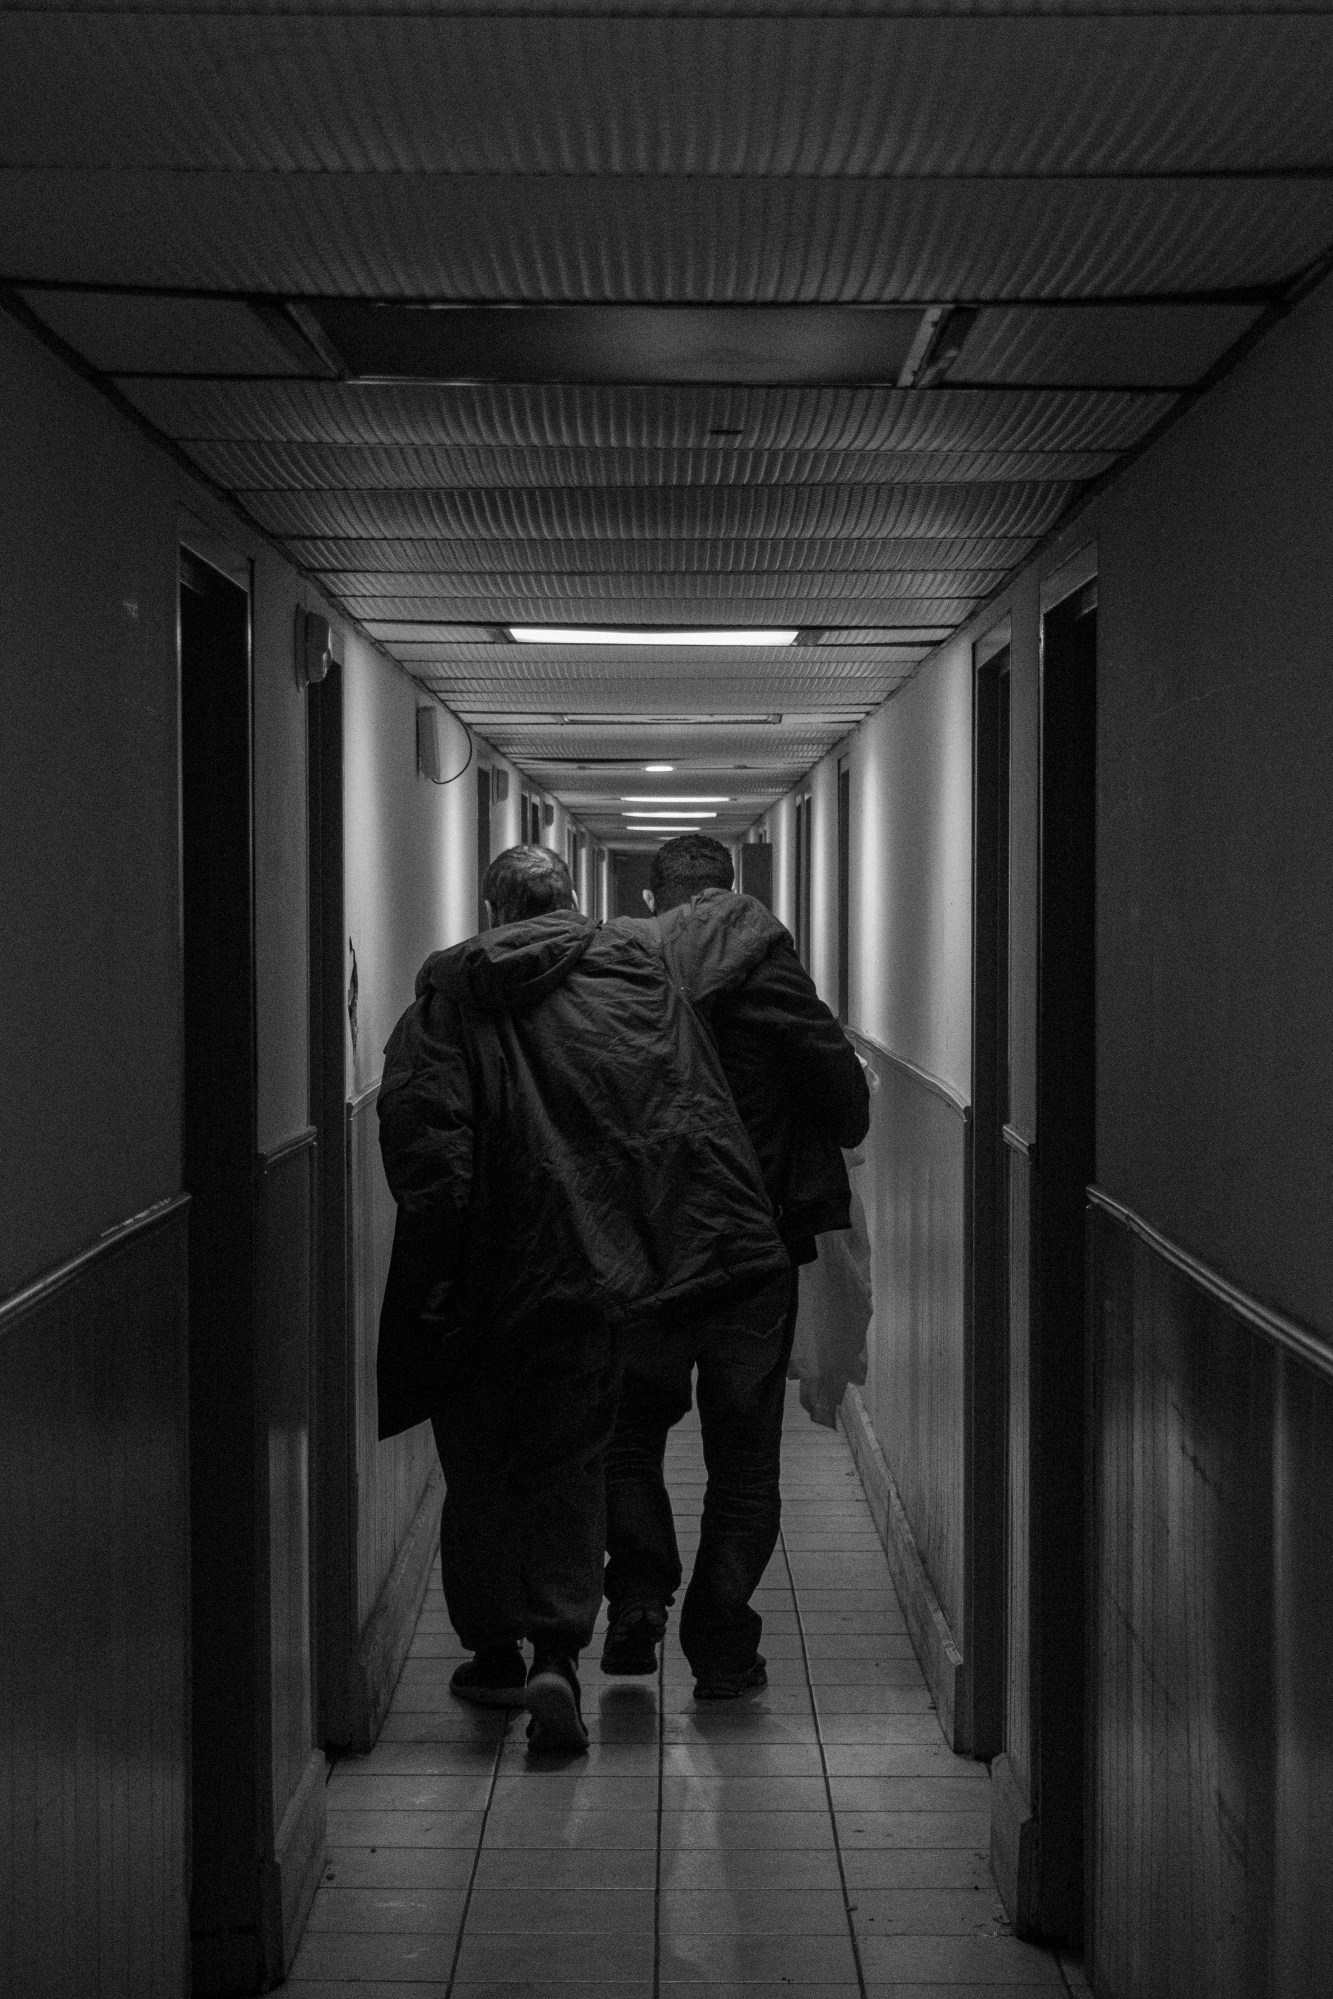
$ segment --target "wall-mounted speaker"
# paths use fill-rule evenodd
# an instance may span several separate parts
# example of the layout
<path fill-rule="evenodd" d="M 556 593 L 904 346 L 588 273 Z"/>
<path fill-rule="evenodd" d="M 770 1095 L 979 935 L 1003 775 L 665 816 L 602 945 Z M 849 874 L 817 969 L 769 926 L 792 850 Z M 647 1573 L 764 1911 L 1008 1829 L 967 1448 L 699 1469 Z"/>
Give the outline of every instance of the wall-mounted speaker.
<path fill-rule="evenodd" d="M 443 733 L 441 725 L 441 710 L 432 706 L 421 706 L 416 709 L 417 769 L 419 775 L 436 783 L 440 782 L 443 770 Z"/>

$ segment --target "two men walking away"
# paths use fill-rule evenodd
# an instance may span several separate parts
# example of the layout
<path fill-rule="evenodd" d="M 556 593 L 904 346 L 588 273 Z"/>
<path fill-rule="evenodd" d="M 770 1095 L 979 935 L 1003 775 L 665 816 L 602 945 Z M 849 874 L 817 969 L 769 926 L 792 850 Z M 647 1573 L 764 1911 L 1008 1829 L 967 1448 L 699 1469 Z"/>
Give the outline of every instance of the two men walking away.
<path fill-rule="evenodd" d="M 646 899 L 655 917 L 615 923 L 611 929 L 657 933 L 671 980 L 709 1025 L 729 1087 L 756 1157 L 790 1264 L 788 1284 L 775 1284 L 740 1306 L 681 1299 L 649 1333 L 631 1340 L 614 1434 L 606 1456 L 609 1627 L 601 1665 L 610 1674 L 650 1673 L 682 1571 L 663 1468 L 668 1430 L 689 1411 L 695 1372 L 707 1478 L 700 1541 L 680 1619 L 680 1644 L 695 1674 L 696 1699 L 731 1699 L 765 1683 L 765 1663 L 757 1648 L 763 1621 L 749 1603 L 776 1545 L 780 1518 L 780 1450 L 786 1376 L 796 1318 L 799 1266 L 814 1260 L 816 1235 L 850 1226 L 850 1192 L 841 1149 L 861 1143 L 869 1126 L 869 1093 L 860 1061 L 796 955 L 789 933 L 760 902 L 730 893 L 734 873 L 727 849 L 707 836 L 685 835 L 664 843 L 655 857 Z"/>
<path fill-rule="evenodd" d="M 603 1457 L 614 1426 L 627 1344 L 650 1341 L 664 1317 L 722 1322 L 749 1314 L 765 1333 L 785 1315 L 788 1260 L 758 1165 L 708 1032 L 668 971 L 652 925 L 601 925 L 578 913 L 565 863 L 545 848 L 518 847 L 493 862 L 482 885 L 493 928 L 428 960 L 388 1046 L 379 1098 L 382 1156 L 399 1215 L 377 1355 L 381 1437 L 431 1418 L 447 1486 L 441 1536 L 443 1584 L 452 1624 L 474 1656 L 454 1677 L 463 1698 L 529 1707 L 534 1745 L 577 1748 L 586 1742 L 576 1666 L 601 1606 L 606 1520 Z M 525 1638 L 534 1648 L 530 1672 L 519 1647 Z"/>

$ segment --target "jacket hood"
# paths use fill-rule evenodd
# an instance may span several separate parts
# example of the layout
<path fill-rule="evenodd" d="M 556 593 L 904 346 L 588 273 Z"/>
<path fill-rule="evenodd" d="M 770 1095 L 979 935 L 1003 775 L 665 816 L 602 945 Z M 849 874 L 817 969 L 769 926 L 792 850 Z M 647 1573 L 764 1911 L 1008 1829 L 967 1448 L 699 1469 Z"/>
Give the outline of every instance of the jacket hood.
<path fill-rule="evenodd" d="M 565 909 L 492 930 L 430 957 L 418 973 L 415 992 L 419 998 L 431 989 L 488 1013 L 520 1013 L 528 1010 L 565 981 L 591 945 L 598 928 L 593 918 Z"/>
<path fill-rule="evenodd" d="M 776 941 L 789 935 L 778 919 L 756 898 L 720 889 L 708 889 L 657 918 L 664 945 L 690 997 L 699 1003 L 740 986 L 766 957 Z"/>

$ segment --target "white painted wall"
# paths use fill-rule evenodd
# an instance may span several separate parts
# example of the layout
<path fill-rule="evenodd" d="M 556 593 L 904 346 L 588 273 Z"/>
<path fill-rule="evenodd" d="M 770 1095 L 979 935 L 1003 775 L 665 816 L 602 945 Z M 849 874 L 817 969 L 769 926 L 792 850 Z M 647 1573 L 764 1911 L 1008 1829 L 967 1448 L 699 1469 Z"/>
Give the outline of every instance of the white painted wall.
<path fill-rule="evenodd" d="M 944 650 L 860 729 L 851 744 L 851 943 L 849 971 L 849 1024 L 966 1096 L 970 1093 L 971 749 L 971 646 L 957 642 Z M 823 930 L 831 931 L 826 901 Z"/>

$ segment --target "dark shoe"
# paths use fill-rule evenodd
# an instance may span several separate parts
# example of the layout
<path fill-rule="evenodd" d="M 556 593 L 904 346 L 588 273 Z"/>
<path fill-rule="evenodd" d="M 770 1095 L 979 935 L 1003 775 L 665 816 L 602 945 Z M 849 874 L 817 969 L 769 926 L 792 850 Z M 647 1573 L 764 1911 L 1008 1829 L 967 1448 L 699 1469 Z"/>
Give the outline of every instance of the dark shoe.
<path fill-rule="evenodd" d="M 450 1680 L 450 1691 L 459 1699 L 476 1705 L 512 1708 L 524 1706 L 527 1669 L 519 1644 L 514 1642 L 481 1651 L 457 1667 Z"/>
<path fill-rule="evenodd" d="M 601 1658 L 601 1671 L 609 1676 L 638 1676 L 655 1674 L 657 1667 L 656 1646 L 664 1635 L 667 1621 L 665 1609 L 660 1605 L 635 1603 L 612 1615 Z"/>
<path fill-rule="evenodd" d="M 587 1747 L 589 1736 L 581 1716 L 580 1688 L 573 1660 L 567 1655 L 545 1655 L 535 1658 L 523 1695 L 523 1702 L 531 1716 L 528 1731 L 529 1746 L 538 1751 L 581 1751 Z"/>
<path fill-rule="evenodd" d="M 767 1687 L 766 1660 L 758 1654 L 750 1667 L 734 1671 L 709 1670 L 698 1677 L 692 1694 L 696 1701 L 715 1701 L 736 1699 Z"/>

